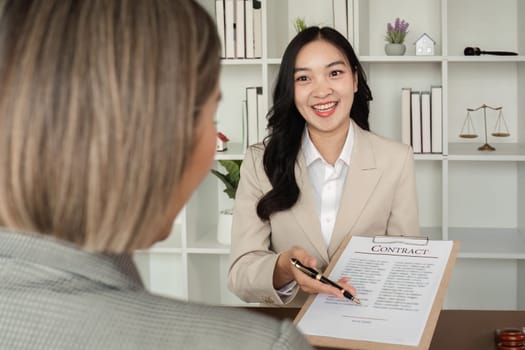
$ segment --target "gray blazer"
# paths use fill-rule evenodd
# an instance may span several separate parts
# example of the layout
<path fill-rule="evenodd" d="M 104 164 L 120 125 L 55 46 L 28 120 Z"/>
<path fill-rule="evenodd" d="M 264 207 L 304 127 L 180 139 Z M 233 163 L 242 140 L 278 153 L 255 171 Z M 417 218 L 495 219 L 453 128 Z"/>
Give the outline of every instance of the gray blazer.
<path fill-rule="evenodd" d="M 328 248 L 323 239 L 315 203 L 313 186 L 310 181 L 304 157 L 301 151 L 295 166 L 296 180 L 301 192 L 297 203 L 290 209 L 273 214 L 268 222 L 261 221 L 256 214 L 256 206 L 260 198 L 272 188 L 264 170 L 262 162 L 264 148 L 260 144 L 249 147 L 241 168 L 241 179 L 236 195 L 233 221 L 229 279 L 229 288 L 244 301 L 272 304 L 302 305 L 306 297 L 305 293 L 294 294 L 287 300 L 282 300 L 273 288 L 273 273 L 278 254 L 295 246 L 300 246 L 317 259 L 319 269 L 324 270 L 337 250 L 348 237 L 354 235 L 368 236 L 390 234 L 420 235 L 413 154 L 409 146 L 389 140 L 362 129 L 352 121 L 354 132 L 354 142 L 351 159 L 331 240 Z"/>
<path fill-rule="evenodd" d="M 289 321 L 279 321 L 238 309 L 190 304 L 150 294 L 144 289 L 130 255 L 108 255 L 88 253 L 69 244 L 42 236 L 2 231 L 0 233 L 0 349 L 179 349 L 311 349 L 305 339 Z"/>

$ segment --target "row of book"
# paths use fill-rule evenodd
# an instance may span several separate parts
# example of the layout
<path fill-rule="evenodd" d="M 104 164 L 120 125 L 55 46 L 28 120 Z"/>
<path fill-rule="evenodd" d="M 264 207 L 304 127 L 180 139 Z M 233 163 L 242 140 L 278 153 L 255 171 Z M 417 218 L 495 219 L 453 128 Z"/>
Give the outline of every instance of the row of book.
<path fill-rule="evenodd" d="M 442 119 L 442 86 L 431 86 L 430 91 L 414 91 L 410 88 L 402 88 L 401 93 L 401 106 L 402 142 L 412 146 L 414 153 L 442 153 L 442 138 L 443 132 Z"/>
<path fill-rule="evenodd" d="M 246 100 L 243 101 L 243 120 L 245 120 L 243 128 L 243 136 L 244 149 L 248 146 L 262 141 L 267 134 L 266 105 L 264 101 L 263 88 L 260 86 L 246 87 Z"/>
<path fill-rule="evenodd" d="M 262 57 L 262 5 L 261 0 L 215 0 L 215 12 L 217 28 L 222 44 L 221 58 L 258 58 Z"/>

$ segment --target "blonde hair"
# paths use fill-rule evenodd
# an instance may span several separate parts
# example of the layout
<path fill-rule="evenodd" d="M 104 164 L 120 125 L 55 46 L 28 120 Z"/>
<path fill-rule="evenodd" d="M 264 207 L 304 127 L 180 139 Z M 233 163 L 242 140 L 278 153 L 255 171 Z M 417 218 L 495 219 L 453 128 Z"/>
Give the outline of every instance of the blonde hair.
<path fill-rule="evenodd" d="M 0 225 L 26 231 L 35 231 L 73 242 L 89 250 L 120 252 L 142 246 L 160 233 L 166 221 L 166 212 L 177 192 L 177 186 L 192 150 L 200 109 L 217 84 L 220 67 L 220 44 L 213 21 L 201 7 L 191 0 L 6 0 L 3 5 L 0 30 Z"/>

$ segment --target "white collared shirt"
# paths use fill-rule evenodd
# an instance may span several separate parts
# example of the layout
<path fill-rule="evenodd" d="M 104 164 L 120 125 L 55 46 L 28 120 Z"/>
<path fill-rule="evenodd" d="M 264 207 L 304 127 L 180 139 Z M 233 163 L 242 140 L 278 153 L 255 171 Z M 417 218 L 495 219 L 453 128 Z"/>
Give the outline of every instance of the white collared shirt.
<path fill-rule="evenodd" d="M 350 163 L 354 140 L 354 136 L 352 124 L 350 123 L 349 131 L 346 138 L 343 148 L 334 166 L 325 161 L 311 140 L 307 129 L 305 126 L 302 142 L 302 150 L 304 155 L 309 176 L 314 189 L 316 207 L 321 227 L 322 235 L 327 247 L 329 246 L 340 204 L 343 188 Z"/>
<path fill-rule="evenodd" d="M 344 184 L 350 163 L 354 140 L 354 132 L 351 122 L 349 130 L 342 150 L 334 166 L 331 165 L 325 161 L 311 140 L 309 136 L 307 128 L 305 127 L 302 140 L 302 151 L 304 155 L 310 180 L 314 189 L 315 203 L 321 227 L 322 234 L 327 248 L 329 244 L 333 231 L 337 214 L 339 207 Z M 292 290 L 296 285 L 296 281 L 294 280 L 277 290 L 277 293 L 284 299 L 292 294 Z"/>

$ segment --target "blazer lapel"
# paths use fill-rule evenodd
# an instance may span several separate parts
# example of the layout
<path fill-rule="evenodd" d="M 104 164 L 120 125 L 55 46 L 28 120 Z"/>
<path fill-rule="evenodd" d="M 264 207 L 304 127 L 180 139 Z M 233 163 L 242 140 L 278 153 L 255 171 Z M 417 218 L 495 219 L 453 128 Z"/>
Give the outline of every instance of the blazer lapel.
<path fill-rule="evenodd" d="M 354 130 L 354 142 L 350 164 L 344 186 L 339 209 L 333 233 L 328 250 L 328 254 L 331 258 L 345 238 L 351 231 L 371 195 L 381 176 L 381 170 L 376 168 L 375 156 L 367 133 L 353 122 L 351 123 Z"/>
<path fill-rule="evenodd" d="M 298 159 L 295 168 L 295 175 L 297 183 L 301 191 L 297 202 L 291 209 L 291 211 L 295 217 L 298 223 L 311 243 L 316 249 L 321 257 L 328 263 L 328 254 L 326 245 L 322 236 L 321 228 L 317 211 L 315 207 L 315 200 L 313 190 L 313 186 L 310 181 L 306 166 L 306 162 L 303 153 L 299 151 Z"/>

